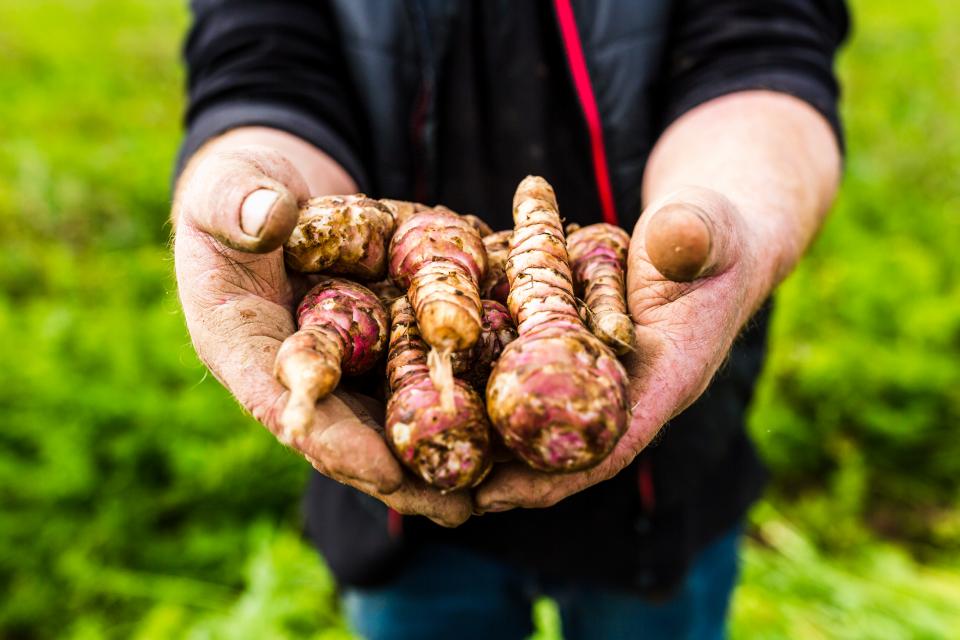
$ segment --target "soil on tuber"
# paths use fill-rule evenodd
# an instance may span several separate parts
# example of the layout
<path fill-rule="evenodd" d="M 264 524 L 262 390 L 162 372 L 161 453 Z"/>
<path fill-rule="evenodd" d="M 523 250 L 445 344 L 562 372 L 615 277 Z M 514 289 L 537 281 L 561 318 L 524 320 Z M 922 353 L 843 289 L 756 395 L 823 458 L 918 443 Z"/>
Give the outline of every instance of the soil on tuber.
<path fill-rule="evenodd" d="M 488 414 L 507 446 L 532 467 L 547 471 L 578 471 L 598 464 L 612 449 L 628 425 L 627 373 L 612 351 L 585 327 L 578 313 L 568 256 L 554 191 L 543 178 L 529 176 L 520 183 L 513 201 L 514 226 L 506 269 L 511 288 L 507 304 L 517 324 L 519 337 L 505 348 L 490 377 L 486 392 Z"/>
<path fill-rule="evenodd" d="M 387 247 L 394 229 L 394 215 L 384 204 L 361 194 L 342 196 L 325 196 L 311 199 L 301 208 L 298 222 L 284 246 L 285 261 L 292 270 L 307 273 L 327 272 L 331 274 L 348 275 L 363 281 L 371 281 L 383 278 L 387 264 Z"/>

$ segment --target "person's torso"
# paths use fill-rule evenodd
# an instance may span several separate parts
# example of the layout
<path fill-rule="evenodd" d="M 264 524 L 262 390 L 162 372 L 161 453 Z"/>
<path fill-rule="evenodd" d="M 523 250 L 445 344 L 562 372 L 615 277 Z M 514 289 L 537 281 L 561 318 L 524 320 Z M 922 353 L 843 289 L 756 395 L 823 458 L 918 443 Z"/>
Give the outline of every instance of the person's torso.
<path fill-rule="evenodd" d="M 604 189 L 608 189 L 619 224 L 630 229 L 640 214 L 640 182 L 658 122 L 655 89 L 669 32 L 670 0 L 541 0 L 526 2 L 511 0 L 342 0 L 333 2 L 346 60 L 366 115 L 369 142 L 367 168 L 378 194 L 434 202 L 481 215 L 496 228 L 509 227 L 512 192 L 526 174 L 544 175 L 556 188 L 562 213 L 568 220 L 586 223 L 602 220 Z"/>
<path fill-rule="evenodd" d="M 555 187 L 564 219 L 585 224 L 605 219 L 604 188 L 609 190 L 617 222 L 630 231 L 640 214 L 642 172 L 660 126 L 656 90 L 662 60 L 669 42 L 670 0 L 544 0 L 524 2 L 513 0 L 334 0 L 346 59 L 366 113 L 370 138 L 365 160 L 372 194 L 442 203 L 456 210 L 478 214 L 498 230 L 512 226 L 510 203 L 516 185 L 527 173 L 545 176 Z M 662 437 L 621 474 L 545 510 L 520 510 L 474 518 L 456 530 L 445 530 L 422 518 L 409 518 L 390 520 L 379 502 L 316 476 L 307 502 L 311 533 L 341 579 L 349 583 L 376 580 L 391 562 L 403 562 L 398 547 L 436 540 L 461 544 L 561 574 L 606 581 L 636 589 L 666 589 L 678 582 L 692 553 L 737 520 L 761 486 L 759 466 L 743 430 L 745 412 L 762 359 L 767 318 L 765 312 L 735 348 L 730 361 L 706 395 L 664 429 Z"/>

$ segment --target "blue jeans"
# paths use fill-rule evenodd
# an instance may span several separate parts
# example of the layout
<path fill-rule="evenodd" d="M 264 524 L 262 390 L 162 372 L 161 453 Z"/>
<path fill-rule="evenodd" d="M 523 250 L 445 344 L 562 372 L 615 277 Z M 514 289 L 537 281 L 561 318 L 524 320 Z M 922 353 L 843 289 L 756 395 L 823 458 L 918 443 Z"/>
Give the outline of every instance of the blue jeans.
<path fill-rule="evenodd" d="M 683 640 L 718 640 L 725 637 L 727 610 L 738 572 L 738 552 L 741 529 L 737 527 L 701 551 L 677 593 L 668 600 L 649 601 L 633 593 L 587 586 L 579 583 L 542 579 L 537 573 L 461 548 L 439 545 L 423 547 L 406 570 L 385 586 L 369 589 L 347 589 L 344 595 L 344 606 L 353 630 L 367 640 L 498 639 L 522 639 L 532 634 L 531 603 L 540 595 L 552 596 L 559 606 L 565 640 L 597 640 L 631 638 Z"/>

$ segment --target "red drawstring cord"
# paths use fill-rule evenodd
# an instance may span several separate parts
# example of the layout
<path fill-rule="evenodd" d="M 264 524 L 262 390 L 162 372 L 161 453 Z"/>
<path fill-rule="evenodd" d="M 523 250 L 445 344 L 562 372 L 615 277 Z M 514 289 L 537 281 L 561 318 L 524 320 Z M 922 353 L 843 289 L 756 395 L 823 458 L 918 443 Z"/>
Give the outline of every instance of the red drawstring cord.
<path fill-rule="evenodd" d="M 604 221 L 617 226 L 618 220 L 613 198 L 611 182 L 607 162 L 600 116 L 586 63 L 580 38 L 570 0 L 554 0 L 554 5 L 568 62 L 573 79 L 574 85 L 587 125 L 590 141 L 595 177 Z"/>
<path fill-rule="evenodd" d="M 388 509 L 387 527 L 390 537 L 395 538 L 402 536 L 403 532 L 403 515 L 392 509 Z"/>

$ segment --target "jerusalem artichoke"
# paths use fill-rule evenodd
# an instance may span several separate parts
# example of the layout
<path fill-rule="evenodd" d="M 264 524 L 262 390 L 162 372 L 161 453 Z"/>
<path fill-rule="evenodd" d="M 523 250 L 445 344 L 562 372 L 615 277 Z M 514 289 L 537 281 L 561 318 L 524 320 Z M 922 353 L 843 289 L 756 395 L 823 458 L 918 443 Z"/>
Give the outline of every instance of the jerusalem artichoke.
<path fill-rule="evenodd" d="M 389 279 L 367 284 L 366 287 L 377 296 L 387 309 L 391 303 L 396 299 L 404 295 L 404 291 L 398 287 Z"/>
<path fill-rule="evenodd" d="M 490 300 L 482 300 L 483 314 L 482 327 L 479 339 L 469 350 L 452 353 L 453 373 L 468 382 L 478 392 L 483 393 L 493 365 L 500 356 L 505 346 L 517 338 L 517 333 L 510 313 L 501 303 Z"/>
<path fill-rule="evenodd" d="M 462 214 L 461 217 L 471 225 L 477 231 L 481 238 L 484 238 L 494 233 L 492 229 L 486 222 L 474 215 L 470 214 Z"/>
<path fill-rule="evenodd" d="M 427 362 L 427 345 L 422 340 L 412 308 L 406 297 L 401 297 L 391 304 L 391 327 L 387 374 L 392 393 L 386 408 L 386 436 L 391 447 L 402 462 L 426 482 L 444 491 L 449 491 L 475 486 L 484 476 L 491 466 L 489 425 L 480 396 L 463 381 L 454 379 L 452 387 L 453 411 L 449 412 L 440 407 L 439 393 L 430 379 Z"/>
<path fill-rule="evenodd" d="M 378 201 L 360 194 L 345 196 L 327 196 L 310 199 L 301 209 L 299 221 L 283 248 L 287 264 L 293 270 L 308 273 L 324 272 L 351 276 L 367 281 L 383 278 L 387 263 L 387 246 L 394 229 L 394 218 L 390 210 Z"/>
<path fill-rule="evenodd" d="M 424 211 L 429 211 L 431 207 L 415 202 L 390 199 L 380 199 L 379 202 L 386 207 L 391 214 L 394 220 L 395 228 L 400 226 L 416 213 Z"/>
<path fill-rule="evenodd" d="M 634 327 L 626 308 L 625 275 L 627 254 L 630 238 L 623 229 L 606 223 L 598 223 L 574 230 L 567 238 L 567 246 L 576 289 L 582 296 L 587 308 L 587 324 L 596 336 L 621 356 L 632 350 L 634 341 Z"/>
<path fill-rule="evenodd" d="M 520 183 L 513 202 L 514 226 L 506 268 L 510 286 L 508 305 L 518 327 L 519 337 L 505 348 L 489 379 L 486 392 L 488 415 L 507 445 L 533 468 L 549 471 L 576 471 L 594 466 L 608 454 L 627 427 L 627 373 L 612 351 L 585 328 L 578 314 L 563 232 L 553 189 L 544 179 L 530 176 Z"/>
<path fill-rule="evenodd" d="M 285 440 L 304 434 L 311 422 L 315 403 L 335 389 L 342 374 L 354 375 L 368 371 L 386 349 L 388 337 L 388 318 L 384 307 L 373 293 L 360 285 L 338 278 L 323 278 L 304 298 L 297 310 L 299 330 L 283 341 L 275 361 L 275 375 L 291 392 L 281 419 Z"/>
<path fill-rule="evenodd" d="M 482 238 L 487 257 L 487 270 L 480 286 L 480 293 L 483 298 L 506 304 L 509 291 L 509 284 L 505 270 L 505 265 L 509 252 L 509 241 L 513 230 L 498 231 Z"/>
<path fill-rule="evenodd" d="M 480 335 L 482 310 L 478 287 L 486 268 L 486 257 L 482 241 L 477 231 L 458 215 L 448 211 L 434 209 L 414 214 L 397 229 L 390 243 L 390 277 L 397 285 L 406 290 L 424 340 L 431 346 L 431 377 L 441 390 L 444 407 L 451 410 L 451 386 L 450 353 L 472 347 Z"/>

